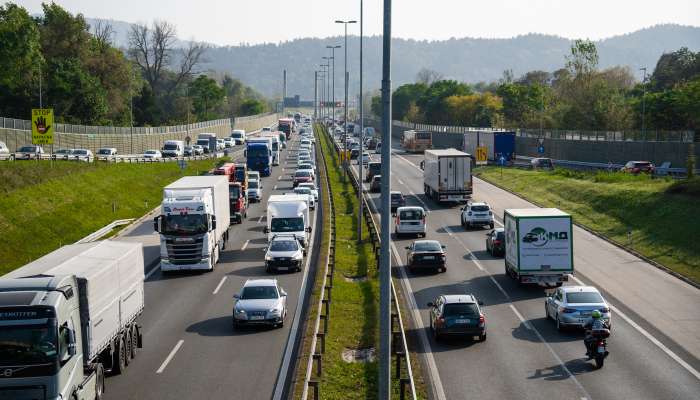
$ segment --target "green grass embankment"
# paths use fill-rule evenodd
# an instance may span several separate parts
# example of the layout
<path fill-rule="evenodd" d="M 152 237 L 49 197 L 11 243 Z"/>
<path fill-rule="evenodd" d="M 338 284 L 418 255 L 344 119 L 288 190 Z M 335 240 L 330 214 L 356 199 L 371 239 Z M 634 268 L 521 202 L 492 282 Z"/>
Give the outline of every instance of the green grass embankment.
<path fill-rule="evenodd" d="M 0 163 L 1 192 L 0 201 L 0 261 L 0 276 L 46 254 L 63 245 L 74 242 L 117 219 L 138 218 L 158 205 L 162 197 L 162 187 L 184 175 L 196 175 L 213 168 L 214 160 L 189 161 L 187 169 L 181 171 L 176 163 L 130 164 L 113 164 L 66 162 L 33 161 Z"/>
<path fill-rule="evenodd" d="M 553 172 L 541 172 L 513 169 L 503 169 L 501 178 L 501 170 L 496 167 L 486 167 L 475 170 L 475 175 L 497 184 L 542 206 L 559 208 L 572 214 L 575 222 L 607 237 L 695 281 L 700 282 L 700 193 L 700 178 L 695 178 L 689 181 L 674 181 L 670 179 L 652 179 L 645 175 L 636 176 L 618 173 L 586 173 L 559 169 Z M 627 234 L 628 229 L 632 232 L 630 241 Z"/>

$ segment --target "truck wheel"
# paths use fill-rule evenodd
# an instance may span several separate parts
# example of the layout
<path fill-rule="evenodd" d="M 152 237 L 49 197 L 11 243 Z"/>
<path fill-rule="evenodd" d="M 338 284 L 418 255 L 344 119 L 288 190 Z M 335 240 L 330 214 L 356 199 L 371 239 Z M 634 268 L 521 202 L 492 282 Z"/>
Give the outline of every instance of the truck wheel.
<path fill-rule="evenodd" d="M 490 229 L 494 229 L 494 223 L 490 223 L 489 227 L 490 225 Z"/>
<path fill-rule="evenodd" d="M 132 348 L 131 349 L 132 345 L 131 334 L 130 330 L 128 330 L 123 334 L 124 340 L 124 347 L 125 353 L 124 360 L 126 367 L 130 364 Z"/>
<path fill-rule="evenodd" d="M 113 354 L 114 359 L 113 364 L 114 365 L 112 370 L 114 375 L 118 375 L 124 372 L 126 368 L 125 357 L 126 359 L 126 354 L 123 337 L 120 337 L 117 343 L 117 348 Z"/>
<path fill-rule="evenodd" d="M 103 396 L 104 392 L 105 384 L 105 373 L 103 365 L 100 363 L 98 363 L 96 369 L 95 393 L 95 400 L 101 400 Z"/>
<path fill-rule="evenodd" d="M 131 335 L 130 333 L 131 339 L 131 349 L 130 356 L 133 360 L 136 356 L 136 352 L 138 345 L 138 333 L 135 325 L 132 325 L 131 330 Z"/>

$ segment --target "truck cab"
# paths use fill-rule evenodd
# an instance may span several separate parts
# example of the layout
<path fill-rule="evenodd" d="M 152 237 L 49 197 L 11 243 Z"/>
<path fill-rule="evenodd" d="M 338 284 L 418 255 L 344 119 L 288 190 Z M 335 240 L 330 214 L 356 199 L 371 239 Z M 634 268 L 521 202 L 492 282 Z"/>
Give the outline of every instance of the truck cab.
<path fill-rule="evenodd" d="M 273 154 L 272 149 L 271 140 L 269 139 L 261 141 L 250 139 L 248 140 L 245 153 L 246 159 L 246 164 L 249 169 L 257 171 L 263 176 L 267 176 L 271 175 Z"/>
<path fill-rule="evenodd" d="M 231 182 L 229 185 L 230 221 L 232 223 L 242 223 L 242 219 L 247 218 L 247 203 L 248 205 L 247 196 L 240 182 Z"/>

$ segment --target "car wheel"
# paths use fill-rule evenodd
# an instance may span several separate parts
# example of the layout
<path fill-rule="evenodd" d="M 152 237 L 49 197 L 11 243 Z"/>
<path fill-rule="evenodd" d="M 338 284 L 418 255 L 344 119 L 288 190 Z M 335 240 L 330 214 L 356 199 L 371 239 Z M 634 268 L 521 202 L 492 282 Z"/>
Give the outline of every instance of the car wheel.
<path fill-rule="evenodd" d="M 485 332 L 484 334 L 480 335 L 479 336 L 479 341 L 482 342 L 486 341 L 487 336 Z"/>
<path fill-rule="evenodd" d="M 494 223 L 490 223 L 490 225 L 489 223 L 490 229 L 494 229 Z"/>
<path fill-rule="evenodd" d="M 562 332 L 564 330 L 564 326 L 561 323 L 558 314 L 556 316 L 556 327 L 557 331 Z"/>

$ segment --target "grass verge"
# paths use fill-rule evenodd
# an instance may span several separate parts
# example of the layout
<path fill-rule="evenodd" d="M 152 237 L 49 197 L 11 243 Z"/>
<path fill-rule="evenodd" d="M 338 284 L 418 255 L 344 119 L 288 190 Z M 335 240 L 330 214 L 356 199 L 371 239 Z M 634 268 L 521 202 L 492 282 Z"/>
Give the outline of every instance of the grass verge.
<path fill-rule="evenodd" d="M 700 247 L 697 243 L 700 236 L 700 183 L 697 179 L 685 182 L 614 173 L 590 173 L 562 170 L 550 172 L 540 172 L 516 169 L 500 169 L 496 167 L 485 167 L 475 170 L 475 175 L 500 186 L 544 207 L 556 207 L 572 214 L 575 222 L 635 251 L 652 260 L 696 282 L 700 282 Z"/>
<path fill-rule="evenodd" d="M 213 160 L 188 161 L 188 167 L 183 171 L 174 163 L 134 164 L 69 163 L 43 161 L 11 162 L 0 164 L 0 174 L 9 183 L 0 199 L 0 241 L 3 245 L 0 249 L 0 276 L 46 254 L 65 244 L 72 243 L 117 219 L 138 218 L 160 203 L 164 186 L 184 175 L 197 175 L 212 168 L 217 163 Z M 32 169 L 39 171 L 48 171 L 45 177 Z"/>

